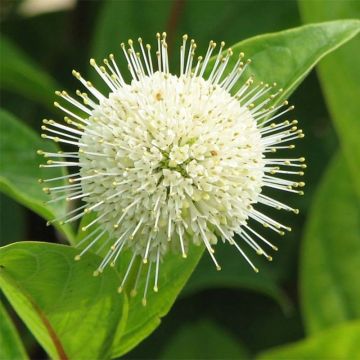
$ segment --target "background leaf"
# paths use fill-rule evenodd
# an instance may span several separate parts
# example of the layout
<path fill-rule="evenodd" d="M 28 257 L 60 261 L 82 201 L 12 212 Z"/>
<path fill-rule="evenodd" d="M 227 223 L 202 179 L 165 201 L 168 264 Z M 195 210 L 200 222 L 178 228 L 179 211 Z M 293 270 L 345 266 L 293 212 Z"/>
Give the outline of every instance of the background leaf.
<path fill-rule="evenodd" d="M 248 359 L 249 357 L 247 352 L 241 343 L 236 339 L 235 339 L 222 328 L 211 322 L 205 320 L 183 325 L 179 331 L 173 336 L 169 343 L 166 344 L 165 349 L 160 358 L 163 359 L 237 359 Z"/>
<path fill-rule="evenodd" d="M 360 149 L 359 136 L 360 132 L 359 109 L 360 88 L 359 84 L 360 74 L 360 63 L 358 60 L 360 57 L 360 36 L 358 36 L 350 42 L 330 56 L 323 60 L 319 65 L 318 70 L 325 97 L 340 140 L 342 150 L 349 168 L 352 177 L 353 185 L 360 199 L 359 165 L 360 161 Z M 299 1 L 300 9 L 305 22 L 309 22 L 329 20 L 341 17 L 344 18 L 360 18 L 360 1 L 321 1 L 307 0 L 305 1 Z M 358 28 L 360 28 L 360 21 L 358 21 Z"/>
<path fill-rule="evenodd" d="M 4 35 L 0 35 L 1 51 L 2 54 L 0 64 L 0 76 L 1 80 L 0 87 L 3 89 L 14 92 L 39 103 L 49 108 L 53 111 L 54 91 L 59 88 L 56 83 L 49 75 L 44 72 L 24 53 L 19 49 L 8 39 Z"/>
<path fill-rule="evenodd" d="M 268 360 L 272 359 L 277 360 L 313 360 L 336 359 L 356 359 L 360 357 L 360 349 L 359 345 L 360 337 L 360 321 L 353 321 L 320 333 L 300 342 L 273 349 L 265 352 L 258 357 L 257 360 Z"/>
<path fill-rule="evenodd" d="M 307 331 L 311 334 L 345 321 L 360 317 L 360 281 L 355 281 L 353 275 L 358 273 L 360 261 L 360 207 L 353 188 L 350 175 L 343 157 L 338 155 L 333 161 L 328 171 L 325 175 L 314 200 L 306 230 L 301 255 L 301 290 L 304 319 Z"/>
<path fill-rule="evenodd" d="M 27 360 L 28 357 L 21 341 L 18 333 L 11 319 L 2 303 L 0 303 L 0 316 L 1 320 L 0 325 L 0 345 L 1 343 L 0 352 L 0 359 L 7 360 L 20 360 L 18 359 Z"/>
<path fill-rule="evenodd" d="M 118 283 L 118 277 L 113 270 L 106 271 L 103 277 L 93 277 L 92 274 L 101 259 L 94 255 L 89 254 L 82 260 L 78 262 L 73 260 L 77 250 L 68 246 L 31 242 L 11 244 L 0 249 L 0 284 L 1 288 L 12 305 L 41 344 L 52 358 L 73 359 L 108 359 L 111 344 L 114 338 L 118 323 L 126 319 L 126 298 L 117 294 L 114 284 Z"/>
<path fill-rule="evenodd" d="M 326 55 L 351 39 L 360 31 L 360 20 L 340 20 L 336 21 L 306 25 L 296 28 L 274 33 L 256 36 L 240 42 L 232 47 L 235 54 L 239 53 L 242 51 L 253 61 L 247 72 L 248 75 L 253 74 L 257 82 L 261 81 L 272 83 L 276 82 L 284 91 L 281 97 L 277 98 L 277 102 L 288 97 L 316 64 L 319 61 Z M 228 63 L 234 65 L 237 60 L 236 56 L 233 56 Z M 276 66 L 280 61 L 282 66 Z"/>
<path fill-rule="evenodd" d="M 44 141 L 30 129 L 11 114 L 3 110 L 0 110 L 0 150 L 1 154 L 0 169 L 0 190 L 42 216 L 46 219 L 50 220 L 57 216 L 61 216 L 65 214 L 66 210 L 66 201 L 61 201 L 51 204 L 44 203 L 52 198 L 42 191 L 42 187 L 38 182 L 39 178 L 43 179 L 60 176 L 64 174 L 59 168 L 47 169 L 39 168 L 39 164 L 44 163 L 44 159 L 35 153 L 39 149 L 46 151 L 55 152 L 59 151 L 57 146 L 49 141 Z M 68 238 L 71 241 L 73 235 L 69 226 L 57 226 Z"/>

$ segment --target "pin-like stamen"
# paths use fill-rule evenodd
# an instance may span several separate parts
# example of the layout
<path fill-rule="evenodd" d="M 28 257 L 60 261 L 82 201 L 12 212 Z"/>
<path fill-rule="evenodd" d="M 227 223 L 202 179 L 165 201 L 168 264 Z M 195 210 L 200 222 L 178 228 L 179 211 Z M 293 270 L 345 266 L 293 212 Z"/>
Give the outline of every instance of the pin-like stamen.
<path fill-rule="evenodd" d="M 147 302 L 147 293 L 150 279 L 152 263 L 151 261 L 148 266 L 148 269 L 146 278 L 146 282 L 145 284 L 143 297 L 142 302 L 143 306 L 146 306 Z"/>
<path fill-rule="evenodd" d="M 119 285 L 118 292 L 121 293 L 122 291 L 124 286 L 130 272 L 134 262 L 136 255 L 136 253 L 134 253 L 131 259 L 124 276 L 120 286 Z"/>

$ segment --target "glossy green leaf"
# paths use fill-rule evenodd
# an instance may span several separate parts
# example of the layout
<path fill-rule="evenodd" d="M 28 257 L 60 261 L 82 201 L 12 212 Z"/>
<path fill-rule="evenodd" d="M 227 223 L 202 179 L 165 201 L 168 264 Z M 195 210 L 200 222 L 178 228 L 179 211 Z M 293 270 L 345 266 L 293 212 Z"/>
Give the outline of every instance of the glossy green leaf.
<path fill-rule="evenodd" d="M 140 263 L 139 258 L 130 276 L 124 291 L 129 299 L 129 308 L 128 317 L 124 331 L 119 332 L 121 336 L 115 338 L 112 348 L 112 357 L 118 357 L 128 352 L 153 332 L 161 322 L 161 318 L 167 314 L 198 263 L 204 250 L 203 246 L 190 246 L 187 259 L 183 259 L 179 254 L 167 254 L 160 266 L 159 279 L 159 290 L 156 294 L 153 290 L 153 282 L 154 280 L 152 272 L 151 282 L 148 290 L 146 307 L 142 302 L 146 279 L 146 273 L 149 265 L 142 265 L 142 271 L 140 280 L 137 287 L 138 290 L 136 296 L 131 296 L 131 292 L 137 273 Z M 118 260 L 119 265 L 118 270 L 122 279 L 131 260 L 132 254 L 130 251 L 125 251 Z M 78 233 L 75 241 L 79 242 L 88 234 L 81 231 L 81 228 L 90 222 L 96 217 L 91 213 L 84 216 L 80 224 Z M 105 257 L 107 250 L 101 249 L 102 245 L 101 240 L 91 248 L 93 252 L 101 251 L 100 254 Z M 87 243 L 80 245 L 85 247 Z M 213 275 L 217 271 L 213 269 Z M 106 235 L 104 235 L 104 240 L 106 239 Z"/>
<path fill-rule="evenodd" d="M 209 321 L 203 320 L 195 323 L 191 323 L 183 325 L 165 346 L 165 349 L 160 357 L 162 359 L 239 359 L 249 359 L 249 355 L 242 344 L 224 329 Z"/>
<path fill-rule="evenodd" d="M 360 321 L 355 321 L 341 325 L 320 333 L 300 342 L 295 343 L 272 349 L 261 354 L 257 359 L 260 360 L 313 360 L 336 359 L 358 359 L 360 356 Z"/>
<path fill-rule="evenodd" d="M 160 266 L 159 281 L 159 292 L 155 293 L 153 290 L 153 272 L 151 278 L 147 296 L 147 303 L 145 307 L 142 303 L 146 279 L 146 273 L 149 265 L 142 265 L 142 275 L 138 284 L 138 291 L 136 297 L 130 296 L 131 292 L 139 265 L 139 259 L 124 291 L 129 296 L 129 310 L 128 317 L 125 328 L 120 337 L 116 337 L 113 344 L 112 353 L 112 357 L 118 357 L 128 352 L 140 342 L 154 331 L 160 323 L 162 318 L 167 314 L 177 297 L 188 280 L 192 272 L 200 259 L 204 249 L 194 245 L 190 247 L 187 259 L 183 259 L 179 254 L 167 254 Z M 119 259 L 119 271 L 122 279 L 126 271 L 131 260 L 132 254 L 128 251 L 123 253 Z M 94 214 L 87 214 L 82 219 L 79 229 L 94 219 Z M 104 256 L 107 250 L 101 250 L 101 238 L 100 241 L 92 247 L 92 252 L 102 251 L 100 255 Z M 79 242 L 87 233 L 80 230 L 75 242 Z M 214 276 L 216 270 L 212 268 Z M 106 235 L 104 235 L 104 240 L 106 239 Z M 86 243 L 81 245 L 86 246 Z"/>
<path fill-rule="evenodd" d="M 55 81 L 48 75 L 25 54 L 19 49 L 8 39 L 2 34 L 0 38 L 1 48 L 0 75 L 1 80 L 0 87 L 3 89 L 14 92 L 39 103 L 54 110 L 52 106 L 54 97 L 54 92 L 58 87 Z"/>
<path fill-rule="evenodd" d="M 203 246 L 190 246 L 187 259 L 182 259 L 179 254 L 167 254 L 160 266 L 159 283 L 159 291 L 155 293 L 153 290 L 153 275 L 149 287 L 146 307 L 142 303 L 143 293 L 146 279 L 145 272 L 149 265 L 143 265 L 143 275 L 138 285 L 139 293 L 134 297 L 129 296 L 129 309 L 128 318 L 123 335 L 118 341 L 114 341 L 112 352 L 113 357 L 122 355 L 129 351 L 145 338 L 152 333 L 160 323 L 162 317 L 166 315 L 175 301 L 178 295 L 186 283 L 197 264 L 203 252 Z M 120 261 L 120 272 L 122 276 L 130 260 L 131 254 L 128 253 L 123 255 Z M 127 292 L 131 291 L 132 286 L 129 284 Z"/>
<path fill-rule="evenodd" d="M 10 317 L 7 312 L 2 303 L 0 303 L 0 345 L 0 359 L 9 360 L 24 360 L 28 359 L 28 357 L 21 341 L 18 333 Z"/>
<path fill-rule="evenodd" d="M 40 343 L 53 359 L 109 359 L 111 344 L 115 336 L 119 335 L 116 329 L 122 329 L 121 323 L 126 320 L 127 306 L 126 296 L 117 295 L 116 288 L 119 279 L 115 271 L 110 269 L 100 278 L 91 275 L 101 259 L 94 255 L 89 254 L 82 260 L 78 262 L 73 260 L 77 250 L 67 246 L 44 243 L 28 242 L 10 244 L 0 249 L 0 284 L 1 288 L 12 305 Z"/>
<path fill-rule="evenodd" d="M 284 89 L 282 96 L 277 98 L 277 102 L 289 96 L 296 88 L 314 66 L 326 55 L 351 39 L 360 31 L 360 20 L 341 20 L 307 25 L 279 32 L 256 36 L 235 44 L 232 48 L 235 54 L 242 52 L 253 61 L 246 75 L 254 75 L 256 80 L 271 83 L 277 82 L 278 86 Z M 235 64 L 238 56 L 234 56 L 230 59 L 229 64 Z"/>
<path fill-rule="evenodd" d="M 360 197 L 359 164 L 360 162 L 360 146 L 359 137 L 360 131 L 359 110 L 360 86 L 359 88 L 360 70 L 360 36 L 357 36 L 350 42 L 320 63 L 318 69 L 325 97 L 340 140 L 342 150 L 349 167 L 358 196 Z M 360 18 L 360 1 L 325 1 L 307 0 L 298 2 L 305 22 L 331 20 L 337 18 Z"/>
<path fill-rule="evenodd" d="M 46 201 L 51 200 L 51 196 L 46 195 L 42 190 L 42 186 L 38 183 L 38 179 L 44 179 L 63 175 L 63 172 L 57 168 L 47 169 L 39 168 L 39 164 L 44 163 L 44 159 L 35 153 L 39 149 L 46 151 L 55 152 L 59 150 L 55 145 L 49 141 L 44 141 L 36 134 L 13 115 L 3 110 L 0 110 L 0 190 L 17 201 L 34 211 L 46 219 L 50 220 L 57 216 L 61 216 L 65 214 L 66 210 L 66 202 L 62 201 L 46 205 Z M 71 230 L 68 226 L 56 226 L 71 240 L 73 236 Z"/>
<path fill-rule="evenodd" d="M 303 311 L 306 328 L 309 333 L 314 333 L 336 324 L 360 317 L 360 283 L 355 276 L 358 272 L 360 261 L 360 205 L 356 198 L 355 191 L 352 186 L 351 178 L 345 162 L 343 156 L 337 156 L 326 173 L 315 197 L 306 229 L 301 256 L 301 290 Z"/>
<path fill-rule="evenodd" d="M 161 318 L 167 314 L 198 263 L 204 250 L 202 246 L 191 245 L 189 250 L 187 259 L 183 259 L 179 254 L 167 254 L 160 266 L 159 279 L 159 290 L 156 294 L 153 290 L 153 282 L 154 280 L 152 272 L 151 282 L 148 290 L 146 307 L 142 302 L 146 279 L 146 273 L 149 265 L 142 265 L 142 271 L 140 280 L 137 287 L 138 290 L 136 296 L 131 296 L 131 292 L 137 273 L 140 263 L 140 258 L 137 262 L 124 290 L 129 299 L 129 309 L 128 318 L 123 332 L 119 332 L 121 336 L 115 338 L 112 348 L 112 357 L 118 357 L 128 352 L 155 330 L 161 322 Z M 131 260 L 132 254 L 130 251 L 125 251 L 119 259 L 119 268 L 120 278 L 123 277 Z M 94 219 L 94 214 L 87 214 L 82 219 L 79 229 Z M 101 250 L 101 240 L 92 247 L 92 251 L 96 252 Z M 79 242 L 87 233 L 80 230 L 75 242 Z M 106 255 L 106 250 L 102 250 L 101 255 Z M 213 269 L 213 275 L 217 271 Z"/>

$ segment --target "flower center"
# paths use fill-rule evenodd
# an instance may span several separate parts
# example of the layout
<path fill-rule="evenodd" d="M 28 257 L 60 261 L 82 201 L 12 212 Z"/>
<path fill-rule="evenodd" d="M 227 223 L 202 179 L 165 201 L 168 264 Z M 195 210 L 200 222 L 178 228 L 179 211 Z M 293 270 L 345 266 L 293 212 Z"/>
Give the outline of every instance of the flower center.
<path fill-rule="evenodd" d="M 190 163 L 193 159 L 190 154 L 190 149 L 188 145 L 183 146 L 175 145 L 170 148 L 171 149 L 166 151 L 164 150 L 160 150 L 163 157 L 161 161 L 159 162 L 159 166 L 156 170 L 160 171 L 164 169 L 167 169 L 179 172 L 183 177 L 188 177 L 188 174 L 186 170 L 186 165 Z"/>
<path fill-rule="evenodd" d="M 194 242 L 201 242 L 204 237 L 214 244 L 217 240 L 211 229 L 222 226 L 220 231 L 231 236 L 247 219 L 249 205 L 256 201 L 261 190 L 264 163 L 262 154 L 263 150 L 260 133 L 250 112 L 221 87 L 215 86 L 201 78 L 179 77 L 158 72 L 124 87 L 110 94 L 109 98 L 102 101 L 92 116 L 93 120 L 82 135 L 81 172 L 84 179 L 82 183 L 83 192 L 89 194 L 85 199 L 91 208 L 101 212 L 100 221 L 106 227 L 114 229 L 120 238 L 127 231 L 137 244 L 139 253 L 146 252 L 147 238 L 157 234 L 151 243 L 166 252 L 168 239 L 180 236 L 190 236 Z M 91 174 L 99 174 L 97 181 L 86 181 Z"/>

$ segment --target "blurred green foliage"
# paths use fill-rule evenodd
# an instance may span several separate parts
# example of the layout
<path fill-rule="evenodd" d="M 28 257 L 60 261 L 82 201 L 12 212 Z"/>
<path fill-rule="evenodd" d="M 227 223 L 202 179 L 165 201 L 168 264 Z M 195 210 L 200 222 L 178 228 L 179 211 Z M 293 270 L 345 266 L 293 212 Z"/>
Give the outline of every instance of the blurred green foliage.
<path fill-rule="evenodd" d="M 360 281 L 354 281 L 353 274 L 357 271 L 360 261 L 360 243 L 359 239 L 360 227 L 359 204 L 356 200 L 356 192 L 352 185 L 351 176 L 343 157 L 338 154 L 333 160 L 328 170 L 325 174 L 321 185 L 313 203 L 302 246 L 302 259 L 300 268 L 301 274 L 301 285 L 302 303 L 306 328 L 309 334 L 316 333 L 334 325 L 360 317 Z M 328 209 L 336 209 L 336 211 L 328 211 Z"/>
<path fill-rule="evenodd" d="M 360 325 L 359 321 L 347 322 L 346 325 L 336 326 L 325 331 L 315 336 L 295 344 L 277 348 L 261 354 L 258 358 L 260 360 L 268 360 L 272 359 L 277 360 L 289 360 L 287 359 L 298 360 L 327 359 L 357 359 L 360 355 L 360 349 L 359 345 L 360 337 Z"/>
<path fill-rule="evenodd" d="M 224 271 L 216 273 L 207 257 L 201 259 L 184 291 L 158 329 L 148 337 L 169 310 L 201 255 L 201 249 L 184 265 L 168 263 L 170 277 L 165 273 L 164 290 L 148 300 L 154 305 L 142 308 L 137 297 L 129 302 L 114 292 L 112 282 L 117 283 L 117 275 L 113 271 L 100 278 L 89 277 L 99 260 L 95 254 L 78 263 L 73 263 L 73 248 L 53 244 L 27 243 L 13 244 L 0 250 L 0 264 L 9 270 L 0 277 L 3 291 L 38 341 L 52 358 L 60 357 L 58 344 L 52 335 L 57 334 L 69 358 L 105 358 L 123 354 L 142 341 L 126 358 L 252 358 L 317 359 L 332 357 L 352 359 L 359 355 L 359 308 L 360 224 L 359 188 L 360 132 L 358 115 L 360 91 L 359 36 L 320 62 L 320 82 L 315 73 L 311 73 L 290 99 L 296 106 L 296 115 L 307 136 L 296 151 L 306 156 L 309 168 L 305 176 L 307 185 L 305 197 L 288 199 L 286 193 L 282 199 L 303 210 L 296 219 L 288 214 L 279 214 L 281 221 L 291 224 L 294 232 L 281 241 L 280 250 L 272 264 L 261 264 L 262 274 L 254 275 L 232 249 L 218 248 Z M 73 10 L 24 17 L 18 13 L 19 2 L 8 1 L 1 14 L 0 62 L 1 106 L 7 110 L 0 113 L 1 188 L 10 198 L 1 196 L 1 245 L 26 240 L 57 242 L 58 234 L 45 226 L 45 221 L 16 204 L 14 199 L 47 219 L 66 210 L 64 204 L 55 209 L 43 204 L 44 197 L 36 181 L 42 177 L 34 151 L 45 146 L 34 132 L 39 132 L 41 118 L 56 115 L 52 105 L 54 88 L 59 85 L 74 90 L 78 86 L 70 74 L 73 67 L 86 74 L 101 87 L 87 63 L 90 56 L 100 60 L 110 53 L 119 54 L 119 43 L 141 35 L 148 42 L 157 31 L 167 31 L 173 69 L 178 65 L 179 36 L 187 32 L 196 39 L 202 53 L 210 40 L 226 40 L 227 45 L 264 33 L 283 30 L 310 22 L 360 17 L 360 9 L 358 1 L 221 1 L 176 0 L 172 1 L 107 1 L 99 2 L 78 1 Z M 359 24 L 341 23 L 333 33 L 320 30 L 307 36 L 272 40 L 272 36 L 246 40 L 238 47 L 254 60 L 254 71 L 261 80 L 279 82 L 289 93 L 323 55 L 351 37 L 359 30 Z M 4 357 L 16 360 L 23 351 L 13 321 L 24 339 L 27 331 L 13 313 L 11 319 L 4 313 L 0 331 L 8 346 Z M 46 357 L 39 347 L 27 344 L 30 358 Z M 314 43 L 319 44 L 311 59 L 309 55 Z M 64 235 L 76 242 L 68 227 Z M 45 328 L 50 323 L 55 333 Z M 272 346 L 284 346 L 269 351 Z M 73 270 L 75 264 L 81 271 Z"/>

